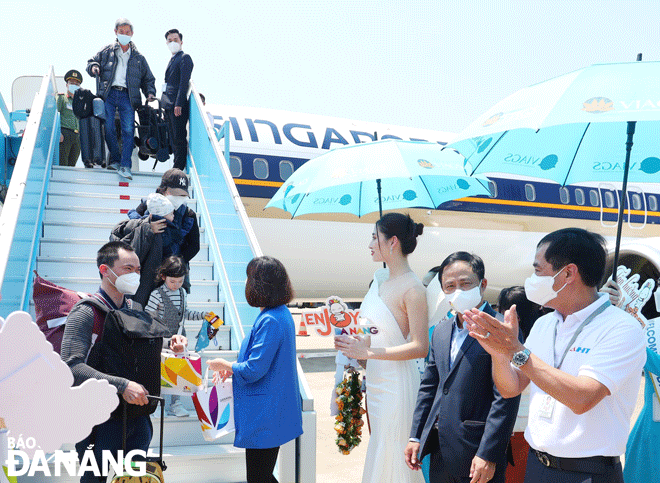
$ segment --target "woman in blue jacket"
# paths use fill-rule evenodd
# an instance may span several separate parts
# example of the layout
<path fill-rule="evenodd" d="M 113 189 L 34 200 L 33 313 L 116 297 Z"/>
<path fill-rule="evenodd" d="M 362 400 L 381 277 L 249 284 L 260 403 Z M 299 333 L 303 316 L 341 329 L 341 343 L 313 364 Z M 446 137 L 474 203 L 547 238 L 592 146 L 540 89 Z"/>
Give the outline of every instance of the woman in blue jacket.
<path fill-rule="evenodd" d="M 247 483 L 276 483 L 273 472 L 280 446 L 302 434 L 302 412 L 296 366 L 295 325 L 287 305 L 293 298 L 293 290 L 285 268 L 279 260 L 264 255 L 254 259 L 247 265 L 246 299 L 249 305 L 262 308 L 249 335 L 243 341 L 235 364 L 220 358 L 207 361 L 209 368 L 217 372 L 213 379 L 224 379 L 233 374 L 234 415 L 236 431 L 234 445 L 246 449 Z"/>

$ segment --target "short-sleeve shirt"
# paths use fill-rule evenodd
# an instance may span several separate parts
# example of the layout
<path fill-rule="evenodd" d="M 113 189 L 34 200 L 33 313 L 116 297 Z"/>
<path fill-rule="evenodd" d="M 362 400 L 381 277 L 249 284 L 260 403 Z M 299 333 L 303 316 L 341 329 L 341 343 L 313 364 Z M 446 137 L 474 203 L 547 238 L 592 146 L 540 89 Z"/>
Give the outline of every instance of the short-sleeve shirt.
<path fill-rule="evenodd" d="M 555 400 L 551 417 L 546 417 L 541 409 L 547 394 L 531 381 L 528 425 L 524 436 L 532 448 L 560 457 L 618 456 L 624 453 L 630 427 L 630 419 L 637 399 L 641 378 L 641 372 L 646 359 L 644 333 L 639 323 L 631 316 L 617 307 L 609 306 L 585 326 L 567 353 L 560 370 L 575 376 L 587 376 L 605 385 L 610 392 L 594 408 L 579 416 L 566 406 Z M 525 343 L 530 351 L 549 365 L 559 361 L 574 333 L 584 320 L 608 300 L 608 295 L 601 294 L 596 302 L 564 318 L 557 312 L 547 314 L 536 321 Z M 555 326 L 557 331 L 554 355 L 552 342 L 555 336 Z"/>
<path fill-rule="evenodd" d="M 57 99 L 57 109 L 60 113 L 60 118 L 61 128 L 64 128 L 76 131 L 80 130 L 79 129 L 79 124 L 78 119 L 73 112 L 72 107 L 72 98 L 67 96 L 66 94 L 58 94 Z"/>

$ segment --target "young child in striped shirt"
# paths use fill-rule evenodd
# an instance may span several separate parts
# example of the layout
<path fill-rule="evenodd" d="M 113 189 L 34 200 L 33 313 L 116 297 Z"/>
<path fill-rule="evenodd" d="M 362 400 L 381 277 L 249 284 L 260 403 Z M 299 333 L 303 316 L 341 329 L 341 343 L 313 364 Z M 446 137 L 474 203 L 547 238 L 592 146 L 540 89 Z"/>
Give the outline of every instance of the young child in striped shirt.
<path fill-rule="evenodd" d="M 184 320 L 201 320 L 209 313 L 187 309 L 186 303 L 186 293 L 182 286 L 188 271 L 183 258 L 176 256 L 171 256 L 163 261 L 156 274 L 156 288 L 152 291 L 145 310 L 162 323 L 169 329 L 171 336 L 178 334 L 185 335 Z M 180 401 L 180 395 L 166 396 L 167 414 L 186 418 L 189 414 Z M 169 339 L 164 339 L 164 347 L 169 347 Z"/>

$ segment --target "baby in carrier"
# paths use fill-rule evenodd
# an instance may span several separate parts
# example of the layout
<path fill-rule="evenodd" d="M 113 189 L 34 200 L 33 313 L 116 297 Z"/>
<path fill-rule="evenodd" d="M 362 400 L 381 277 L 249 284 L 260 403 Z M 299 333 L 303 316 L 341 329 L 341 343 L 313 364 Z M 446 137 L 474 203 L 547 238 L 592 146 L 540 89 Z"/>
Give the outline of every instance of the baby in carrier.
<path fill-rule="evenodd" d="M 185 335 L 184 320 L 202 320 L 208 313 L 190 310 L 186 307 L 186 293 L 182 286 L 188 270 L 183 259 L 177 256 L 171 256 L 163 261 L 156 274 L 156 288 L 152 291 L 145 310 L 167 327 L 170 333 L 170 337 L 176 334 Z M 186 418 L 189 414 L 180 401 L 180 395 L 165 396 L 167 407 L 167 414 Z M 165 348 L 169 347 L 169 338 L 162 341 Z"/>

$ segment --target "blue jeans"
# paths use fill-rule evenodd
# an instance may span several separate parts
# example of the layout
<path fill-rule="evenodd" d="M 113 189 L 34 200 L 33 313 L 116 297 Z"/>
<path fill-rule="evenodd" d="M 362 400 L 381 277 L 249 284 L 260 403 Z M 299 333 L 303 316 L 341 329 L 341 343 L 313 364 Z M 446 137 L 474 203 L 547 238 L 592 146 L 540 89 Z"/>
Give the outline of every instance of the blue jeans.
<path fill-rule="evenodd" d="M 122 449 L 122 419 L 114 418 L 110 418 L 109 420 L 99 425 L 95 426 L 93 434 L 76 444 L 79 460 L 82 460 L 83 454 L 89 445 L 93 443 L 93 450 L 98 467 L 102 471 L 102 450 L 110 450 L 116 456 L 118 451 Z M 140 417 L 129 419 L 127 423 L 126 452 L 137 449 L 148 451 L 149 445 L 153 435 L 153 427 L 149 416 L 140 416 Z M 98 477 L 94 476 L 93 472 L 86 472 L 80 479 L 80 483 L 105 483 L 106 479 L 104 476 Z"/>
<path fill-rule="evenodd" d="M 105 100 L 106 130 L 106 140 L 111 158 L 111 163 L 120 163 L 121 166 L 131 168 L 131 156 L 134 146 L 134 128 L 135 114 L 127 91 L 121 91 L 111 88 Z M 119 109 L 119 113 L 122 135 L 122 153 L 119 152 L 115 122 L 115 112 Z"/>

